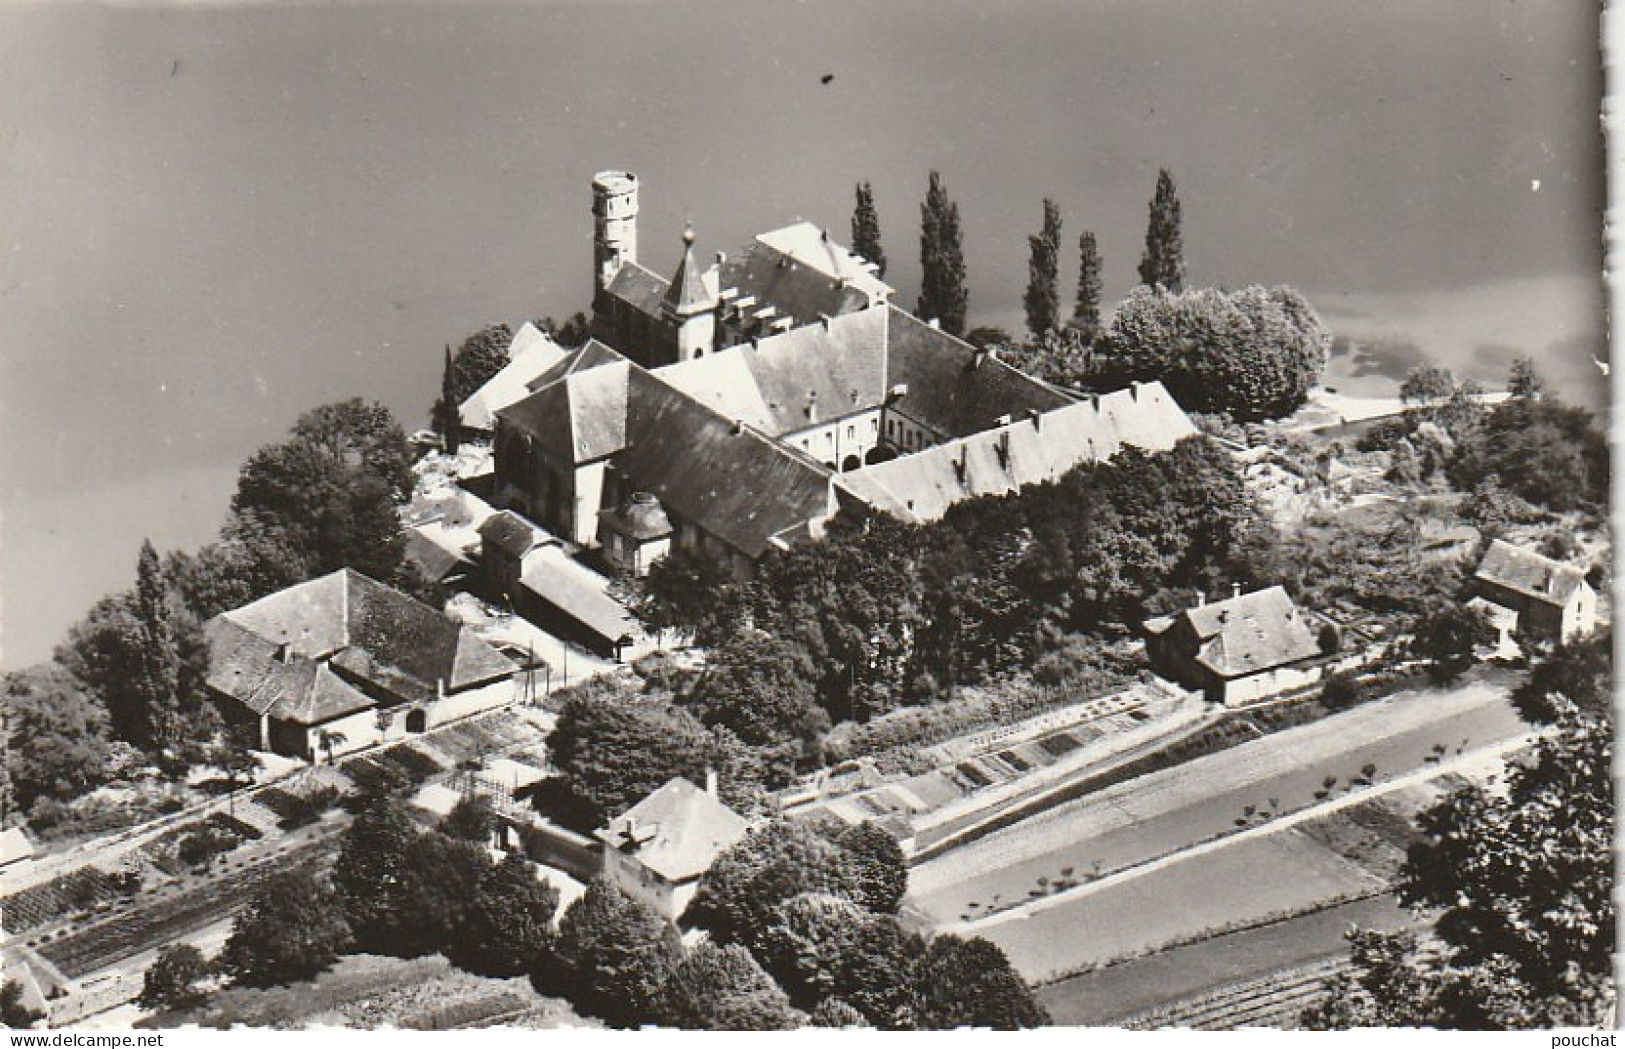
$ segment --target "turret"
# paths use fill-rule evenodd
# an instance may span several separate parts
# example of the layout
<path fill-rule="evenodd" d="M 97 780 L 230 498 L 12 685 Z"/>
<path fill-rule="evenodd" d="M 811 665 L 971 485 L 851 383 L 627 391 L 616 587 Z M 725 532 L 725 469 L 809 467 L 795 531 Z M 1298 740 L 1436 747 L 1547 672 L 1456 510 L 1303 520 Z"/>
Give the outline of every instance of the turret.
<path fill-rule="evenodd" d="M 605 287 L 623 262 L 636 262 L 637 256 L 638 179 L 634 174 L 622 171 L 605 171 L 597 174 L 593 179 L 594 250 L 596 289 Z"/>
<path fill-rule="evenodd" d="M 715 347 L 718 273 L 716 268 L 704 271 L 699 268 L 694 251 L 696 235 L 690 226 L 683 234 L 684 250 L 682 260 L 668 287 L 662 306 L 663 315 L 676 327 L 677 360 L 693 359 L 711 352 Z"/>

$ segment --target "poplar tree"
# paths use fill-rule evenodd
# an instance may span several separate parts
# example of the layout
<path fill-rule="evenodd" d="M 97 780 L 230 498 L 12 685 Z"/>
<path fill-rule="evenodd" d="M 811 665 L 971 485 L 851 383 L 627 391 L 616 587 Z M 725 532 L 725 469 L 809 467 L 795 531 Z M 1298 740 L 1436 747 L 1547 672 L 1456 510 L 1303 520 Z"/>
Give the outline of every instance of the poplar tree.
<path fill-rule="evenodd" d="M 852 250 L 857 254 L 875 266 L 877 276 L 883 278 L 887 267 L 887 261 L 882 245 L 878 216 L 874 206 L 872 190 L 868 180 L 856 184 L 856 203 L 851 223 Z"/>
<path fill-rule="evenodd" d="M 1181 207 L 1170 172 L 1165 168 L 1160 170 L 1154 196 L 1149 206 L 1149 216 L 1145 252 L 1139 267 L 1140 282 L 1148 286 L 1159 287 L 1174 294 L 1182 290 L 1184 271 L 1181 228 Z"/>
<path fill-rule="evenodd" d="M 445 349 L 441 394 L 433 409 L 435 429 L 441 437 L 444 450 L 450 454 L 457 454 L 461 442 L 460 403 L 456 397 L 456 380 L 453 359 L 448 343 Z"/>
<path fill-rule="evenodd" d="M 1092 342 L 1099 330 L 1100 322 L 1100 302 L 1102 289 L 1101 274 L 1101 261 L 1094 232 L 1086 230 L 1081 233 L 1079 241 L 1079 277 L 1072 326 L 1079 331 L 1087 342 Z"/>
<path fill-rule="evenodd" d="M 138 732 L 153 749 L 161 751 L 177 745 L 185 735 L 179 701 L 182 661 L 175 615 L 169 603 L 168 587 L 159 558 L 150 540 L 144 540 L 139 553 L 134 609 L 136 621 L 135 642 L 129 649 L 130 664 L 127 684 L 132 708 L 138 719 Z"/>
<path fill-rule="evenodd" d="M 957 336 L 964 331 L 968 300 L 958 206 L 947 195 L 938 172 L 931 171 L 927 197 L 921 208 L 922 222 L 921 243 L 922 284 L 916 313 L 924 320 L 938 320 L 941 330 Z"/>
<path fill-rule="evenodd" d="M 1058 272 L 1061 228 L 1061 217 L 1057 205 L 1047 197 L 1043 203 L 1043 224 L 1040 234 L 1030 236 L 1029 280 L 1024 300 L 1028 328 L 1035 340 L 1040 340 L 1057 329 L 1059 320 Z"/>

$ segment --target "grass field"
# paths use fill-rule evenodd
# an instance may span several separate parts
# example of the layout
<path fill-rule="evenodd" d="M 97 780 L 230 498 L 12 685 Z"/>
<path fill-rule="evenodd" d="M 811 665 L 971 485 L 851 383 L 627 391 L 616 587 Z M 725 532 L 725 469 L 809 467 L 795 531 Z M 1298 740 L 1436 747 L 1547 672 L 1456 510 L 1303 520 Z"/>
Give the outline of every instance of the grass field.
<path fill-rule="evenodd" d="M 1415 919 L 1390 897 L 1382 896 L 1339 905 L 1257 928 L 1242 930 L 1113 965 L 1037 988 L 1036 994 L 1058 1024 L 1084 1026 L 1114 1026 L 1131 1017 L 1161 1007 L 1202 998 L 1215 989 L 1282 970 L 1301 967 L 1347 954 L 1343 934 L 1350 925 L 1389 930 L 1405 927 Z"/>
<path fill-rule="evenodd" d="M 1334 898 L 1381 889 L 1384 882 L 1304 835 L 1291 830 L 1278 834 L 1249 839 L 1138 878 L 1133 878 L 1030 916 L 986 925 L 976 932 L 1001 946 L 1017 969 L 1030 980 L 1042 980 L 1085 966 L 1154 950 L 1172 941 L 1311 906 Z"/>

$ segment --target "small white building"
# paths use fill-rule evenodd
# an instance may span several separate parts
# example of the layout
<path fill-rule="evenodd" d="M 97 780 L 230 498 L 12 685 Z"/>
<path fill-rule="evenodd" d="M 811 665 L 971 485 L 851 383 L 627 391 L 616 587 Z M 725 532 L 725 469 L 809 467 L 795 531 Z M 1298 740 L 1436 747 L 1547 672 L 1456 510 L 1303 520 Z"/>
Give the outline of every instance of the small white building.
<path fill-rule="evenodd" d="M 1531 550 L 1494 539 L 1486 551 L 1473 577 L 1478 596 L 1515 617 L 1515 632 L 1522 636 L 1566 643 L 1589 635 L 1596 630 L 1597 594 L 1578 567 L 1545 557 Z"/>
<path fill-rule="evenodd" d="M 1323 653 L 1309 617 L 1298 610 L 1284 588 L 1275 586 L 1145 621 L 1143 625 L 1149 660 L 1157 673 L 1188 688 L 1201 689 L 1210 700 L 1234 707 L 1315 682 L 1323 673 Z"/>
<path fill-rule="evenodd" d="M 699 880 L 720 854 L 740 840 L 748 829 L 747 821 L 717 799 L 714 774 L 703 791 L 682 776 L 673 779 L 594 834 L 603 844 L 603 872 L 621 890 L 674 922 L 683 914 L 697 889 Z"/>

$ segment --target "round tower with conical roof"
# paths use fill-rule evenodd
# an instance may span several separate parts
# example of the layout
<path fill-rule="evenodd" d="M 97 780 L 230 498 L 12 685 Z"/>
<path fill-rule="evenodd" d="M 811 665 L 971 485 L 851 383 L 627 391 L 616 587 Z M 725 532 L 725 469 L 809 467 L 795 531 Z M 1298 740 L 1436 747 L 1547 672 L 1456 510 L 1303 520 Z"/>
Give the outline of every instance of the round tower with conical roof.
<path fill-rule="evenodd" d="M 638 177 L 626 171 L 603 171 L 595 175 L 592 185 L 593 195 L 595 275 L 597 288 L 605 287 L 623 262 L 636 262 L 637 256 Z"/>

